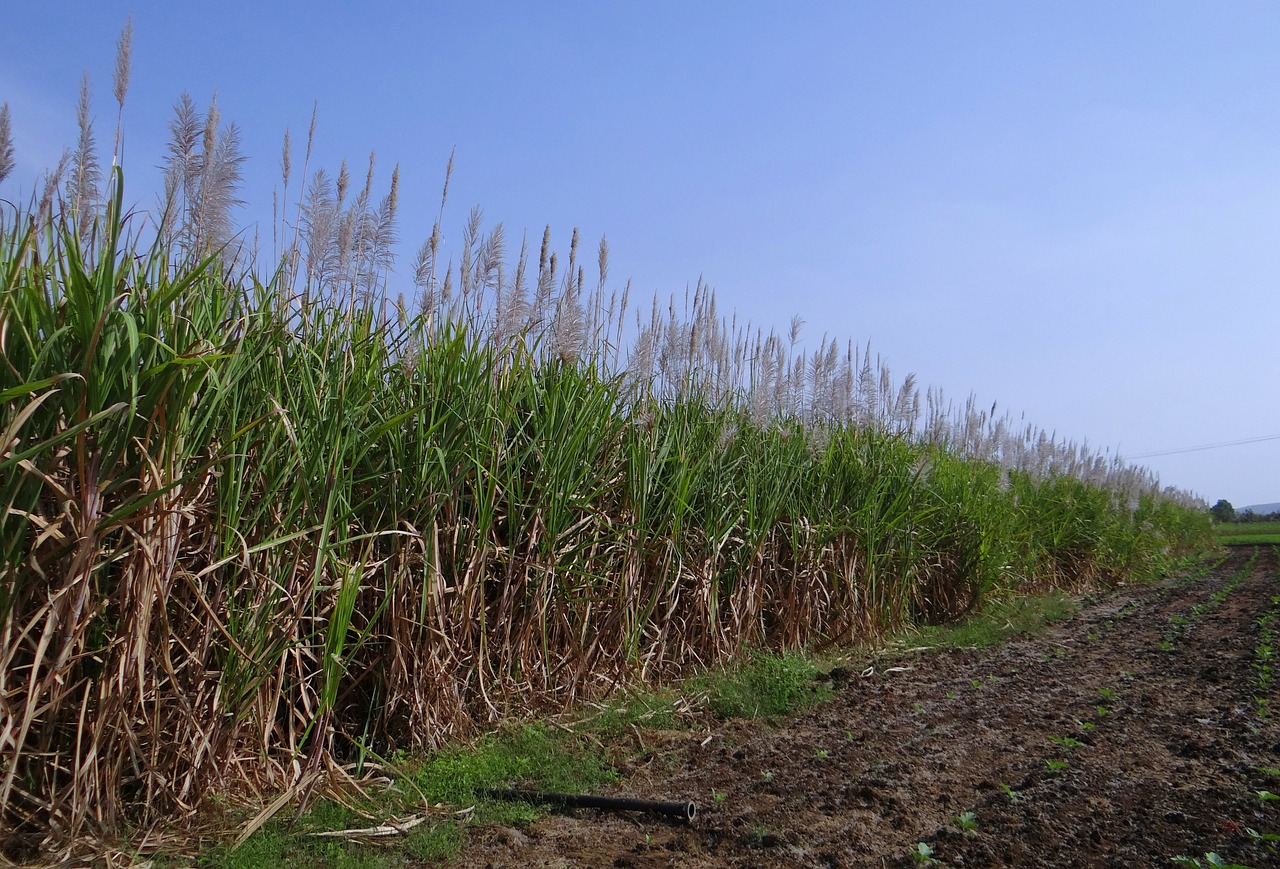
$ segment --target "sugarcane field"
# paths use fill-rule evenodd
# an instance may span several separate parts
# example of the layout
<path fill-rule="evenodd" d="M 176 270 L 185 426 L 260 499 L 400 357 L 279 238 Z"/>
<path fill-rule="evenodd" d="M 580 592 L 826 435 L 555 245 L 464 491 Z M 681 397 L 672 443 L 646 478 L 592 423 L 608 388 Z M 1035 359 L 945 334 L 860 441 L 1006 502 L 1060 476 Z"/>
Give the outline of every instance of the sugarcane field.
<path fill-rule="evenodd" d="M 1280 731 L 1274 648 L 1280 625 L 1280 540 L 1274 388 L 1275 138 L 1253 97 L 1280 90 L 1280 11 L 997 5 L 987 8 L 821 4 L 786 14 L 768 4 L 616 6 L 388 4 L 230 4 L 208 13 L 144 0 L 137 13 L 108 1 L 58 22 L 64 45 L 46 52 L 38 5 L 16 10 L 0 65 L 0 866 L 133 869 L 1012 866 L 1280 866 Z"/>

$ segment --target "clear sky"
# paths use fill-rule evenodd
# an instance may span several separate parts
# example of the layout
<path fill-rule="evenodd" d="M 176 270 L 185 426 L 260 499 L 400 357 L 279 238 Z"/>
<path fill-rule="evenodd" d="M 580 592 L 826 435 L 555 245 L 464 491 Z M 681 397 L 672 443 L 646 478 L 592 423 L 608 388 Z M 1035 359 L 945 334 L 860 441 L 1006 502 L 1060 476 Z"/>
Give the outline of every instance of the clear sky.
<path fill-rule="evenodd" d="M 204 108 L 215 90 L 223 118 L 240 124 L 247 156 L 244 222 L 269 213 L 284 129 L 294 131 L 295 181 L 313 101 L 320 105 L 313 171 L 350 157 L 356 178 L 376 148 L 381 190 L 401 164 L 401 272 L 406 292 L 411 255 L 432 227 L 448 155 L 458 153 L 444 229 L 458 233 L 472 204 L 535 243 L 548 222 L 561 249 L 576 226 L 592 244 L 607 232 L 613 280 L 632 279 L 638 295 L 681 293 L 701 275 L 717 290 L 721 309 L 783 331 L 796 313 L 812 346 L 826 333 L 870 342 L 900 377 L 910 371 L 961 401 L 971 392 L 1052 431 L 1131 455 L 1280 434 L 1280 50 L 1280 4 L 1269 2 L 605 2 L 307 2 L 194 4 L 100 0 L 9 7 L 0 41 L 0 101 L 10 103 L 17 164 L 0 197 L 24 199 L 75 137 L 75 107 L 81 74 L 93 77 L 98 141 L 108 154 L 116 118 L 110 83 L 117 35 L 128 13 L 134 24 L 133 75 L 125 108 L 127 199 L 153 203 L 172 105 L 184 89 Z M 1164 483 L 1239 505 L 1280 500 L 1280 438 L 1255 443 L 1144 459 Z"/>

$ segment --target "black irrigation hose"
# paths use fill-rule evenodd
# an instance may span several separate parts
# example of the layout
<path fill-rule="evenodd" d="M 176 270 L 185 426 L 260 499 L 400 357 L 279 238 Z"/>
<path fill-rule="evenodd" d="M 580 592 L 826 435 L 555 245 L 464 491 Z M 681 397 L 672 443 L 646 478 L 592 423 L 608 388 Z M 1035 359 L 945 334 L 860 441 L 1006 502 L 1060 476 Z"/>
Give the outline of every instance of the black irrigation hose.
<path fill-rule="evenodd" d="M 629 798 L 622 798 L 540 792 L 514 789 L 477 789 L 477 795 L 492 799 L 552 805 L 567 808 L 590 808 L 614 811 L 649 811 L 691 822 L 696 814 L 696 805 L 692 802 L 658 801 Z"/>

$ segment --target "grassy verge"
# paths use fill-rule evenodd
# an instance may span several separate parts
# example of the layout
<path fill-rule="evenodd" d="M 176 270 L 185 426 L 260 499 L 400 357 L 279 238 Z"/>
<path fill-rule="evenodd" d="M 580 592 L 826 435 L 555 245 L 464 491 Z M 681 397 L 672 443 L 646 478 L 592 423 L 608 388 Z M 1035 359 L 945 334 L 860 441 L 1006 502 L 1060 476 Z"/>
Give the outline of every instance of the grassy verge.
<path fill-rule="evenodd" d="M 542 810 L 532 804 L 485 799 L 483 789 L 515 786 L 538 791 L 582 793 L 594 791 L 618 779 L 597 740 L 538 722 L 500 730 L 471 745 L 455 745 L 424 760 L 400 759 L 387 765 L 392 776 L 380 785 L 350 789 L 334 797 L 320 800 L 300 817 L 275 817 L 238 847 L 221 846 L 205 854 L 200 863 L 210 869 L 273 869 L 282 865 L 324 869 L 378 869 L 400 865 L 406 859 L 430 862 L 445 862 L 463 846 L 467 827 L 477 824 L 522 825 L 538 817 Z M 403 827 L 405 834 L 387 837 L 358 833 L 385 825 Z"/>
<path fill-rule="evenodd" d="M 1057 591 L 1038 595 L 1020 595 L 996 599 L 988 602 L 979 610 L 963 620 L 948 625 L 923 627 L 906 635 L 901 642 L 918 647 L 941 648 L 970 648 L 990 646 L 1005 642 L 1020 634 L 1037 632 L 1049 624 L 1072 618 L 1079 608 L 1078 601 L 1070 595 Z"/>

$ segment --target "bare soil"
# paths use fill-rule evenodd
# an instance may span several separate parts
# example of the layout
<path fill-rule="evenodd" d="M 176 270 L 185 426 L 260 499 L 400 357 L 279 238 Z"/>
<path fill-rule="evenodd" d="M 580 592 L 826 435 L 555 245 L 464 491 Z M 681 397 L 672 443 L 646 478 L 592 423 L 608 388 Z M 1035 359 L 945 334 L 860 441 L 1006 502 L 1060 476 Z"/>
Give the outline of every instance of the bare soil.
<path fill-rule="evenodd" d="M 1171 866 L 1173 856 L 1217 853 L 1227 861 L 1255 867 L 1280 866 L 1280 857 L 1246 832 L 1280 833 L 1280 801 L 1261 800 L 1257 791 L 1280 790 L 1280 777 L 1262 770 L 1280 766 L 1280 695 L 1274 680 L 1259 693 L 1259 620 L 1280 592 L 1276 548 L 1262 547 L 1237 549 L 1208 574 L 1175 576 L 1157 585 L 1129 586 L 1086 598 L 1077 616 L 1040 634 L 983 650 L 902 651 L 867 662 L 867 670 L 837 672 L 836 699 L 807 714 L 771 723 L 736 721 L 716 723 L 709 732 L 637 733 L 616 793 L 655 799 L 694 799 L 700 812 L 690 824 L 642 814 L 607 814 L 586 810 L 552 814 L 521 830 L 487 826 L 473 832 L 456 865 L 463 867 L 844 867 L 917 865 L 910 853 L 923 841 L 942 866 Z M 972 811 L 977 828 L 962 833 L 954 819 Z M 1272 715 L 1260 714 L 1259 695 L 1279 708 Z"/>

